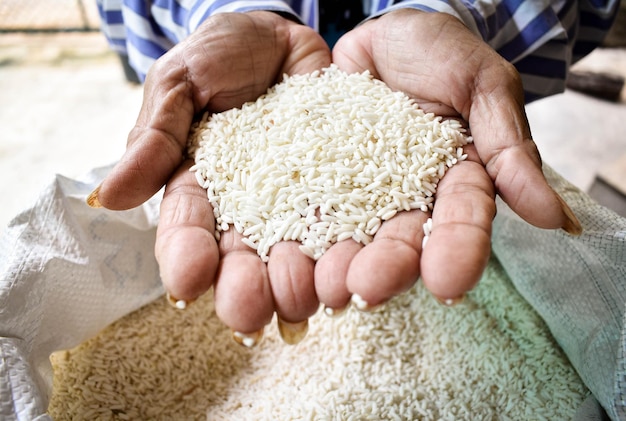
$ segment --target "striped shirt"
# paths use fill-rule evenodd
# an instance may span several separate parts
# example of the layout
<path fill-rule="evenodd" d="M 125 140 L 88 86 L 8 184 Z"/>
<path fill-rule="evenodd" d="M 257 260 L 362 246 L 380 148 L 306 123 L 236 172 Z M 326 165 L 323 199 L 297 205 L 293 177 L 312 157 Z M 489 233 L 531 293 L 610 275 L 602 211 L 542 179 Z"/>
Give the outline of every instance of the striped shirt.
<path fill-rule="evenodd" d="M 527 102 L 564 91 L 569 66 L 598 46 L 609 29 L 617 12 L 619 0 L 422 0 L 415 1 L 363 0 L 363 12 L 365 16 L 374 17 L 392 10 L 408 7 L 430 12 L 441 12 L 453 15 L 516 67 L 522 77 Z M 102 20 L 102 29 L 110 44 L 118 53 L 128 56 L 130 63 L 142 81 L 155 60 L 191 33 L 208 17 L 219 13 L 267 10 L 290 14 L 305 24 L 317 30 L 320 26 L 317 0 L 151 0 L 97 0 Z"/>

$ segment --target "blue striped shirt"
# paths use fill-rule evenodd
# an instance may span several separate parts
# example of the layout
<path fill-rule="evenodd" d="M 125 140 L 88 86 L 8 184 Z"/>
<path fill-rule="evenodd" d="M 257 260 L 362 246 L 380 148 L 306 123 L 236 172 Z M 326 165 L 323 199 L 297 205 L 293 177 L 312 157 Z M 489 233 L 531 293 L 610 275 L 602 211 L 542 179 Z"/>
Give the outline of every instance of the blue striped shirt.
<path fill-rule="evenodd" d="M 527 102 L 563 91 L 569 66 L 590 52 L 601 43 L 617 12 L 619 0 L 422 0 L 415 1 L 363 0 L 363 11 L 366 16 L 373 17 L 395 9 L 408 7 L 430 12 L 441 12 L 453 15 L 516 67 L 522 77 Z M 267 10 L 291 14 L 305 24 L 317 30 L 320 26 L 317 0 L 297 0 L 289 1 L 267 0 L 97 0 L 102 20 L 103 31 L 113 49 L 127 57 L 142 81 L 155 60 L 191 33 L 208 17 L 218 13 Z"/>

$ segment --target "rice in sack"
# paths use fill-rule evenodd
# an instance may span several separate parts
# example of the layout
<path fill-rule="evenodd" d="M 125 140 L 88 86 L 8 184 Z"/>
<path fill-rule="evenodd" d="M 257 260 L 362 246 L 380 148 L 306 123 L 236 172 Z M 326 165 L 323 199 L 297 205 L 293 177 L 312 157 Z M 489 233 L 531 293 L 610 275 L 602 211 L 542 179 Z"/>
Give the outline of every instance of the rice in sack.
<path fill-rule="evenodd" d="M 244 236 L 243 241 L 266 262 L 271 247 L 279 241 L 298 241 L 302 252 L 317 261 L 334 242 L 350 239 L 368 245 L 382 223 L 403 210 L 419 209 L 426 212 L 432 209 L 437 184 L 449 167 L 466 158 L 462 147 L 472 141 L 459 122 L 426 113 L 403 92 L 395 92 L 368 72 L 349 74 L 332 65 L 322 70 L 304 75 L 287 76 L 254 102 L 245 103 L 242 107 L 215 114 L 206 113 L 192 128 L 189 140 L 189 152 L 195 159 L 194 171 L 201 186 L 206 190 L 216 218 L 216 236 L 232 227 Z"/>

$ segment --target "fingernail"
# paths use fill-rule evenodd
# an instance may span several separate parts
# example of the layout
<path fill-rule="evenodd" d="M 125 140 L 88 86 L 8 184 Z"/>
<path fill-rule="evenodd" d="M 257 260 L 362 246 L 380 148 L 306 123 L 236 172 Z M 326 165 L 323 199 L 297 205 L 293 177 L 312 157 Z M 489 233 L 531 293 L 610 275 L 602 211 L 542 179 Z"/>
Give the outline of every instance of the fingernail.
<path fill-rule="evenodd" d="M 294 323 L 284 321 L 279 317 L 277 321 L 278 327 L 279 332 L 284 342 L 290 345 L 294 345 L 300 342 L 306 335 L 308 331 L 308 318 L 303 321 Z"/>
<path fill-rule="evenodd" d="M 562 210 L 565 216 L 566 216 L 566 220 L 562 227 L 563 230 L 569 234 L 574 236 L 578 236 L 582 234 L 583 229 L 581 224 L 569 206 L 560 195 L 557 194 L 557 198 L 561 204 Z"/>
<path fill-rule="evenodd" d="M 180 310 L 184 310 L 192 301 L 188 301 L 180 299 L 174 298 L 168 291 L 166 294 L 166 299 L 167 301 L 171 306 Z"/>
<path fill-rule="evenodd" d="M 371 305 L 366 301 L 359 295 L 357 294 L 353 294 L 351 298 L 351 301 L 354 306 L 360 311 L 369 312 L 371 312 L 375 310 L 380 306 L 376 305 Z"/>
<path fill-rule="evenodd" d="M 461 295 L 460 297 L 452 298 L 444 298 L 433 295 L 439 303 L 445 306 L 450 307 L 456 306 L 464 301 L 465 295 Z"/>
<path fill-rule="evenodd" d="M 328 316 L 329 317 L 337 317 L 344 313 L 347 308 L 347 306 L 345 306 L 341 308 L 333 308 L 326 306 L 324 306 L 323 310 L 324 314 Z"/>
<path fill-rule="evenodd" d="M 257 345 L 261 340 L 263 336 L 263 329 L 259 329 L 261 330 L 255 332 L 249 333 L 244 333 L 236 331 L 233 331 L 232 334 L 234 341 L 241 345 L 246 347 L 251 348 Z"/>
<path fill-rule="evenodd" d="M 95 208 L 101 208 L 103 207 L 101 203 L 100 202 L 98 197 L 101 186 L 98 186 L 90 193 L 86 200 L 86 202 L 90 207 Z"/>

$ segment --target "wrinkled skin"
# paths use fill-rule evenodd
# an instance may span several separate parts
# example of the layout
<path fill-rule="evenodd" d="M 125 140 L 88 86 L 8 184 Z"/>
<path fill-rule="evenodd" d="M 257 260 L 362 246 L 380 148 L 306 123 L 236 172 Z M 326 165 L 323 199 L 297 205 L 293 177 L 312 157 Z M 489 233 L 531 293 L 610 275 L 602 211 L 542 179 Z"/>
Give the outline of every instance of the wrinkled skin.
<path fill-rule="evenodd" d="M 178 299 L 192 300 L 214 287 L 216 311 L 221 320 L 235 331 L 250 333 L 262 330 L 276 312 L 282 322 L 302 322 L 316 312 L 320 303 L 331 309 L 343 309 L 356 293 L 373 307 L 410 288 L 421 277 L 426 287 L 439 299 L 457 299 L 475 286 L 488 262 L 496 191 L 522 218 L 541 228 L 577 227 L 560 200 L 546 182 L 541 171 L 541 162 L 526 120 L 520 79 L 514 68 L 452 16 L 403 10 L 366 22 L 341 38 L 331 53 L 321 37 L 311 29 L 268 12 L 217 15 L 204 23 L 197 31 L 156 62 L 147 77 L 142 109 L 128 140 L 127 152 L 99 188 L 97 198 L 102 206 L 112 209 L 127 209 L 141 204 L 166 184 L 155 250 L 165 288 Z M 298 251 L 296 242 L 282 242 L 273 247 L 267 264 L 241 242 L 234 229 L 223 234 L 218 244 L 213 236 L 215 220 L 205 192 L 188 169 L 192 162 L 183 158 L 186 141 L 192 118 L 206 108 L 216 113 L 255 99 L 285 74 L 305 73 L 328 66 L 332 61 L 348 73 L 368 70 L 395 90 L 401 90 L 415 98 L 423 109 L 469 122 L 475 144 L 467 149 L 470 158 L 453 167 L 439 184 L 433 214 L 433 229 L 427 247 L 422 251 L 423 224 L 429 215 L 420 211 L 403 212 L 383 224 L 372 242 L 365 247 L 350 240 L 337 243 L 316 263 Z"/>

